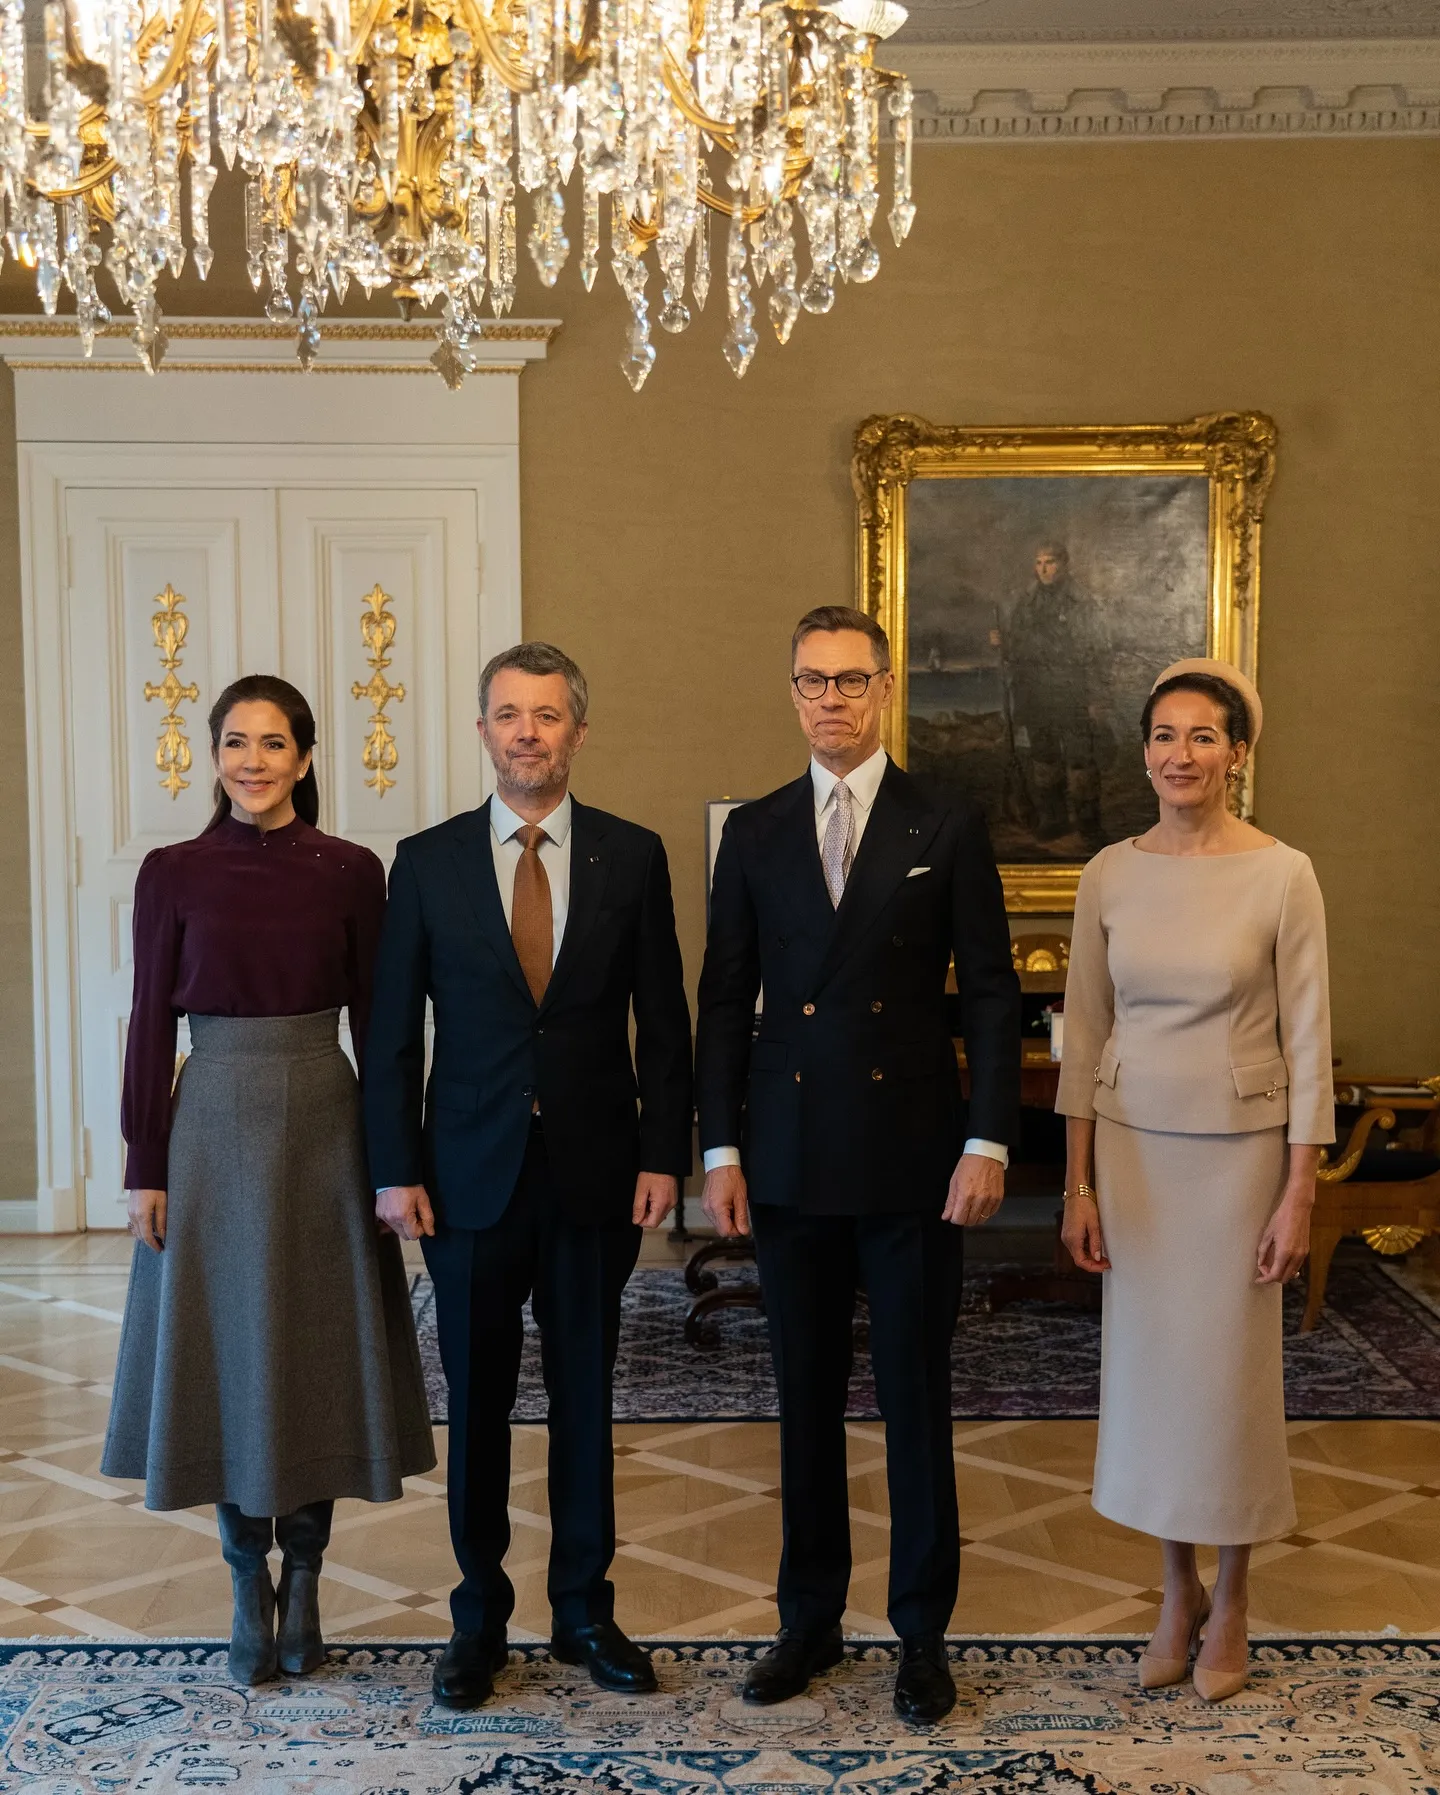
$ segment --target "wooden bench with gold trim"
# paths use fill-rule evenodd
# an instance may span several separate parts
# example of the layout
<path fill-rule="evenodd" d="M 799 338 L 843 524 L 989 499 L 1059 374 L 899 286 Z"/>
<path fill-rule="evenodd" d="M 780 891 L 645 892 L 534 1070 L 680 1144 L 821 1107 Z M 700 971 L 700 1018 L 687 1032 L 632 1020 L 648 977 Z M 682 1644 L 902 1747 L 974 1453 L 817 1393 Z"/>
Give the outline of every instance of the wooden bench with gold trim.
<path fill-rule="evenodd" d="M 1331 1261 L 1341 1239 L 1360 1235 L 1374 1251 L 1387 1255 L 1408 1252 L 1429 1238 L 1432 1252 L 1440 1239 L 1440 1168 L 1414 1177 L 1366 1178 L 1364 1160 L 1375 1133 L 1395 1130 L 1401 1116 L 1421 1117 L 1418 1128 L 1411 1129 L 1413 1149 L 1419 1156 L 1440 1157 L 1440 1079 L 1373 1079 L 1336 1081 L 1337 1106 L 1361 1109 L 1338 1158 L 1322 1152 L 1311 1232 L 1307 1300 L 1300 1331 L 1313 1330 L 1322 1309 Z"/>

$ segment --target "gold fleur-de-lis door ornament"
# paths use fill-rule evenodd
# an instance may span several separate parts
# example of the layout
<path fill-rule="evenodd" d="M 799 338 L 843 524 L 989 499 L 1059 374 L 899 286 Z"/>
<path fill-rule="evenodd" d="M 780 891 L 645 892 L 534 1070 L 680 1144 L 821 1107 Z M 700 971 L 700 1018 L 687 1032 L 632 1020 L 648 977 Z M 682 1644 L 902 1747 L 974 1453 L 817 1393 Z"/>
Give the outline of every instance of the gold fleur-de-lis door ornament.
<path fill-rule="evenodd" d="M 157 610 L 150 621 L 164 676 L 158 684 L 147 681 L 144 688 L 145 701 L 161 700 L 165 707 L 155 756 L 161 787 L 168 790 L 173 801 L 191 782 L 184 776 L 192 767 L 192 753 L 183 718 L 177 709 L 181 701 L 198 702 L 199 685 L 180 681 L 179 670 L 188 631 L 188 617 L 180 608 L 187 600 L 168 583 L 163 593 L 156 596 Z"/>
<path fill-rule="evenodd" d="M 393 685 L 385 678 L 398 621 L 388 608 L 394 601 L 378 582 L 367 596 L 362 607 L 360 626 L 371 674 L 369 681 L 352 683 L 352 697 L 368 700 L 373 708 L 361 761 L 371 776 L 364 782 L 381 797 L 397 783 L 390 776 L 398 766 L 398 747 L 391 730 L 385 707 L 392 701 L 403 702 L 406 695 L 404 684 Z"/>

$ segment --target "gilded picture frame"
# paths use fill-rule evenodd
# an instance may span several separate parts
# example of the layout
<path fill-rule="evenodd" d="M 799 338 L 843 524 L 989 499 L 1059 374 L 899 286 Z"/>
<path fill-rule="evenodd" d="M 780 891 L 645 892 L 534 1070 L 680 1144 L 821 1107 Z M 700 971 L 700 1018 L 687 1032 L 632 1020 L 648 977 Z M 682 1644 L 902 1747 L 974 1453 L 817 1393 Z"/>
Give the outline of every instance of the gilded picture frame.
<path fill-rule="evenodd" d="M 1092 833 L 1084 838 L 1038 824 L 1003 823 L 996 840 L 1008 910 L 1021 915 L 1071 912 L 1080 872 L 1109 825 L 1138 814 L 1133 778 L 1143 776 L 1135 740 L 1137 679 L 1180 655 L 1202 653 L 1255 675 L 1258 649 L 1261 523 L 1275 464 L 1277 428 L 1263 413 L 1227 410 L 1174 424 L 1013 428 L 944 426 L 907 414 L 868 417 L 856 430 L 851 469 L 857 504 L 857 604 L 880 621 L 891 639 L 897 690 L 886 720 L 885 747 L 902 766 L 908 764 L 913 743 L 972 739 L 970 767 L 986 746 L 961 713 L 939 713 L 953 734 L 939 737 L 923 718 L 912 722 L 912 689 L 960 671 L 1009 694 L 1006 635 L 1020 603 L 1002 592 L 992 600 L 995 627 L 976 638 L 974 618 L 991 599 L 977 595 L 985 582 L 1020 573 L 1026 531 L 1052 500 L 1080 535 L 1109 663 L 1131 669 L 1106 737 L 1108 754 L 1127 787 L 1103 820 L 1096 798 Z M 1008 695 L 1001 720 L 983 719 L 1007 745 L 1017 782 L 1037 734 L 1016 722 Z M 1033 558 L 1037 580 L 1047 553 L 1069 579 L 1069 549 L 1048 537 Z M 990 571 L 947 587 L 944 572 L 953 562 Z M 917 482 L 1010 482 L 984 491 L 964 485 L 917 490 Z M 1253 766 L 1236 794 L 1242 815 L 1253 808 Z M 912 526 L 927 517 L 933 541 L 912 541 Z M 959 622 L 947 638 L 942 612 L 948 603 Z M 917 619 L 927 660 L 915 667 Z M 912 580 L 912 553 L 928 584 L 921 590 Z M 1034 817 L 1034 803 L 1021 795 L 1022 811 Z M 1102 490 L 1073 482 L 1112 481 Z M 1072 767 L 1060 777 L 1084 785 Z M 1162 608 L 1172 587 L 1173 616 Z M 997 700 L 970 700 L 970 711 Z"/>

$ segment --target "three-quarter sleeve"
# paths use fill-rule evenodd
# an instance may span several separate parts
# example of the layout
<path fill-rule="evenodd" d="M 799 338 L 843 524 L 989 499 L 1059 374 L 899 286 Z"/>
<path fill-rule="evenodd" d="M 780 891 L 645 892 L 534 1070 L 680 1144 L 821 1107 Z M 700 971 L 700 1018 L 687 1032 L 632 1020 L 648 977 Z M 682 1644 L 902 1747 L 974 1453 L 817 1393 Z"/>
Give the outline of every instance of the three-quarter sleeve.
<path fill-rule="evenodd" d="M 121 1125 L 128 1149 L 125 1178 L 126 1189 L 166 1189 L 178 1018 L 173 1002 L 182 936 L 173 887 L 173 871 L 162 848 L 146 856 L 136 881 L 133 915 L 133 999 L 126 1046 Z"/>
<path fill-rule="evenodd" d="M 358 1068 L 363 1072 L 365 1046 L 372 1004 L 375 966 L 386 902 L 386 877 L 381 861 L 372 853 L 361 848 L 354 874 L 352 909 L 347 922 L 347 1004 L 352 1042 Z"/>
<path fill-rule="evenodd" d="M 1276 989 L 1280 1042 L 1288 1073 L 1289 1141 L 1294 1144 L 1329 1144 L 1335 1140 L 1333 1069 L 1331 1042 L 1326 927 L 1323 900 L 1310 860 L 1297 854 L 1283 897 L 1275 950 Z"/>
<path fill-rule="evenodd" d="M 1108 963 L 1108 945 L 1101 917 L 1101 888 L 1105 850 L 1084 868 L 1077 891 L 1064 998 L 1064 1022 L 1062 1056 L 1055 1112 L 1087 1120 L 1095 1118 L 1094 1072 L 1114 1022 L 1114 990 Z"/>

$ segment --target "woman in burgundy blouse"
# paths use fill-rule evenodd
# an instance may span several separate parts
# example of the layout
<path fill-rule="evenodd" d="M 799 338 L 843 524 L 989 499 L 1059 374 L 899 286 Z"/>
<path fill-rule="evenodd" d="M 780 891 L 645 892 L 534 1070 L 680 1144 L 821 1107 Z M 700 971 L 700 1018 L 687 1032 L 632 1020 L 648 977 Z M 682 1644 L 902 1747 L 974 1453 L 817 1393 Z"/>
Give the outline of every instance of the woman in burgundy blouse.
<path fill-rule="evenodd" d="M 134 915 L 134 998 L 127 1045 L 123 1107 L 131 1233 L 137 1237 L 103 1464 L 106 1474 L 146 1479 L 146 1506 L 166 1510 L 213 1502 L 235 1592 L 230 1668 L 242 1683 L 311 1670 L 324 1659 L 316 1588 L 335 1498 L 398 1499 L 402 1479 L 436 1463 L 404 1271 L 396 1238 L 377 1233 L 364 1161 L 356 1079 L 338 1044 L 338 1011 L 346 1008 L 357 1053 L 366 1036 L 373 960 L 385 901 L 384 870 L 370 851 L 318 831 L 313 717 L 303 695 L 281 679 L 253 675 L 223 692 L 209 718 L 216 777 L 216 811 L 203 835 L 149 854 L 137 879 Z M 175 1083 L 177 1017 L 189 1015 L 192 1051 Z M 272 1541 L 283 1549 L 278 1612 L 267 1564 Z"/>

